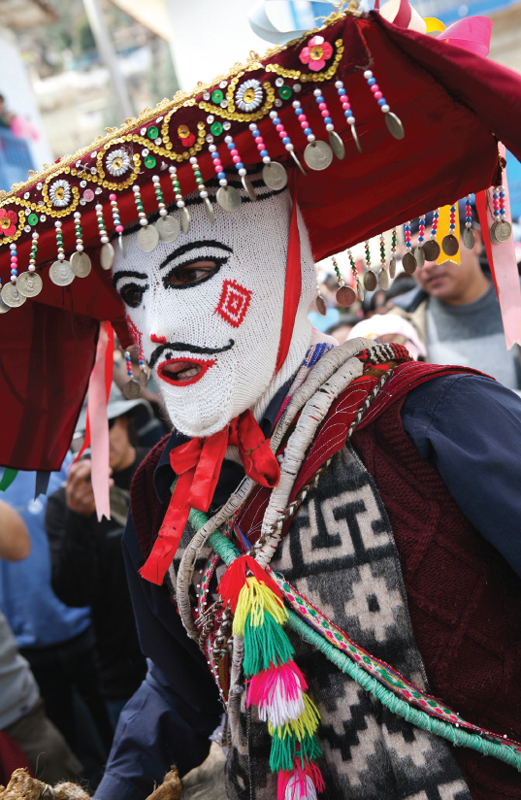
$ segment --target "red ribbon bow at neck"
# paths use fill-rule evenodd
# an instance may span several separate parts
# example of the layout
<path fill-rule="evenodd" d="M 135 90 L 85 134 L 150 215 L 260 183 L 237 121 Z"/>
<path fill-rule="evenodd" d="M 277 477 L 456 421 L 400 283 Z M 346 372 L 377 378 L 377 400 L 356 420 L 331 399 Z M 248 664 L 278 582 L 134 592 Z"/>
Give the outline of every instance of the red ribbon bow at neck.
<path fill-rule="evenodd" d="M 170 465 L 178 477 L 165 518 L 149 557 L 140 571 L 141 576 L 152 583 L 161 584 L 179 545 L 191 508 L 206 512 L 210 506 L 217 484 L 227 446 L 237 446 L 246 474 L 262 486 L 272 488 L 278 483 L 280 476 L 280 466 L 251 411 L 247 410 L 230 422 L 229 426 L 206 439 L 195 438 L 173 449 L 170 454 Z"/>

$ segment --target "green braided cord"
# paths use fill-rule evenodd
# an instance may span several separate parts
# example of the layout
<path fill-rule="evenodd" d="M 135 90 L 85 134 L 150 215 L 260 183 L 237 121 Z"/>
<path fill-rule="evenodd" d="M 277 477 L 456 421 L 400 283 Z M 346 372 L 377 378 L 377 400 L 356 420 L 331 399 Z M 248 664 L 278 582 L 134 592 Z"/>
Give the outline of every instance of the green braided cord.
<path fill-rule="evenodd" d="M 521 754 L 508 746 L 493 742 L 446 723 L 410 706 L 407 702 L 399 698 L 356 664 L 350 660 L 348 656 L 323 639 L 320 634 L 310 627 L 294 612 L 290 610 L 287 623 L 300 637 L 318 649 L 343 672 L 349 675 L 354 681 L 372 694 L 393 712 L 401 716 L 416 726 L 448 740 L 456 746 L 464 746 L 476 750 L 484 755 L 491 755 L 513 766 L 521 771 Z"/>
<path fill-rule="evenodd" d="M 345 654 L 338 650 L 313 629 L 294 612 L 288 609 L 288 617 L 287 624 L 303 639 L 318 649 L 343 672 L 347 674 L 359 685 L 374 696 L 392 712 L 400 716 L 417 727 L 444 738 L 456 746 L 464 746 L 477 751 L 484 755 L 491 756 L 503 761 L 521 771 L 521 754 L 509 746 L 493 742 L 437 719 L 418 709 L 412 707 L 368 674 Z M 209 537 L 208 542 L 227 565 L 241 554 L 238 549 L 223 535 L 216 531 Z M 189 518 L 193 527 L 201 527 L 207 520 L 207 516 L 192 509 Z"/>

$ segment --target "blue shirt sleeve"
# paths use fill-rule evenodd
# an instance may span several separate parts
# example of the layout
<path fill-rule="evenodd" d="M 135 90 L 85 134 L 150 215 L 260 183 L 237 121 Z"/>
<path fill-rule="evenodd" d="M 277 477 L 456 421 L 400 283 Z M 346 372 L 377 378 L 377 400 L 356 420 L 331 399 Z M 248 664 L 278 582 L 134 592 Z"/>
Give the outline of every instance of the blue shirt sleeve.
<path fill-rule="evenodd" d="M 403 425 L 422 457 L 430 462 L 437 470 L 463 513 L 473 525 L 503 556 L 521 577 L 521 400 L 514 392 L 489 377 L 463 374 L 435 378 L 412 390 L 407 396 L 401 411 Z"/>
<path fill-rule="evenodd" d="M 149 583 L 140 577 L 139 570 L 144 562 L 138 543 L 130 513 L 123 539 L 123 553 L 141 648 L 149 660 L 149 667 L 145 681 L 124 708 L 119 721 L 104 777 L 96 792 L 96 800 L 142 800 L 153 791 L 154 782 L 161 783 L 166 772 L 176 763 L 181 776 L 201 763 L 209 753 L 209 737 L 219 724 L 222 712 L 218 692 L 203 656 L 196 644 L 188 637 L 167 588 Z"/>

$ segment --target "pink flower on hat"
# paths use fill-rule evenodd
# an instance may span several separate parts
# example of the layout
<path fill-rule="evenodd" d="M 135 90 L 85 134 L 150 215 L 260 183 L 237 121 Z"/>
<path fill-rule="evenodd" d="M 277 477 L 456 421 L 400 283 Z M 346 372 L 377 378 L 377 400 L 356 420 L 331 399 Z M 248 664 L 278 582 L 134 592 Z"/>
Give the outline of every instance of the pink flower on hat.
<path fill-rule="evenodd" d="M 303 48 L 299 56 L 300 60 L 305 64 L 309 64 L 309 68 L 314 71 L 319 71 L 324 67 L 326 62 L 333 54 L 333 48 L 322 36 L 316 35 L 309 40 L 308 46 Z"/>
<path fill-rule="evenodd" d="M 16 213 L 10 210 L 7 211 L 3 209 L 0 209 L 0 235 L 10 236 L 14 234 L 16 230 L 17 217 Z"/>

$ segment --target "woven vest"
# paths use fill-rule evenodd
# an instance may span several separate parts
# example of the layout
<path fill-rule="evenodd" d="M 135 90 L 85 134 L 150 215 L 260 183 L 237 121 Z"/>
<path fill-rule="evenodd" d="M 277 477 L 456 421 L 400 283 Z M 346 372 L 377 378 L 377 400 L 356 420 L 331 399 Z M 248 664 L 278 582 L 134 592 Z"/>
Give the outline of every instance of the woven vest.
<path fill-rule="evenodd" d="M 415 639 L 425 664 L 431 692 L 456 710 L 466 719 L 486 729 L 505 734 L 519 741 L 521 737 L 521 581 L 507 563 L 462 514 L 436 470 L 423 460 L 403 428 L 400 411 L 404 401 L 403 396 L 386 408 L 371 424 L 354 434 L 352 442 L 376 483 L 390 520 L 401 563 Z M 513 768 L 491 757 L 484 757 L 466 748 L 453 748 L 453 753 L 475 800 L 521 799 L 521 775 Z"/>
<path fill-rule="evenodd" d="M 390 520 L 400 559 L 414 633 L 424 662 L 431 692 L 459 712 L 462 717 L 484 728 L 521 740 L 521 581 L 494 548 L 490 546 L 462 514 L 436 470 L 421 458 L 403 428 L 400 413 L 407 390 L 439 375 L 467 371 L 460 368 L 445 368 L 413 362 L 398 367 L 388 385 L 378 395 L 352 439 L 353 444 L 376 483 Z M 474 800 L 521 800 L 521 776 L 515 769 L 491 757 L 484 757 L 466 748 L 452 749 Z M 164 438 L 138 467 L 131 491 L 133 518 L 139 545 L 144 557 L 148 556 L 168 506 L 159 503 L 152 484 L 153 473 L 166 443 Z M 328 430 L 328 423 L 341 406 L 350 406 L 349 387 L 335 403 L 315 443 L 329 442 L 348 433 L 340 425 Z M 314 458 L 312 445 L 294 490 L 312 475 L 328 455 L 322 446 L 320 458 Z M 268 499 L 269 491 L 261 489 L 256 510 L 257 517 Z M 333 453 L 342 444 L 332 445 Z"/>

